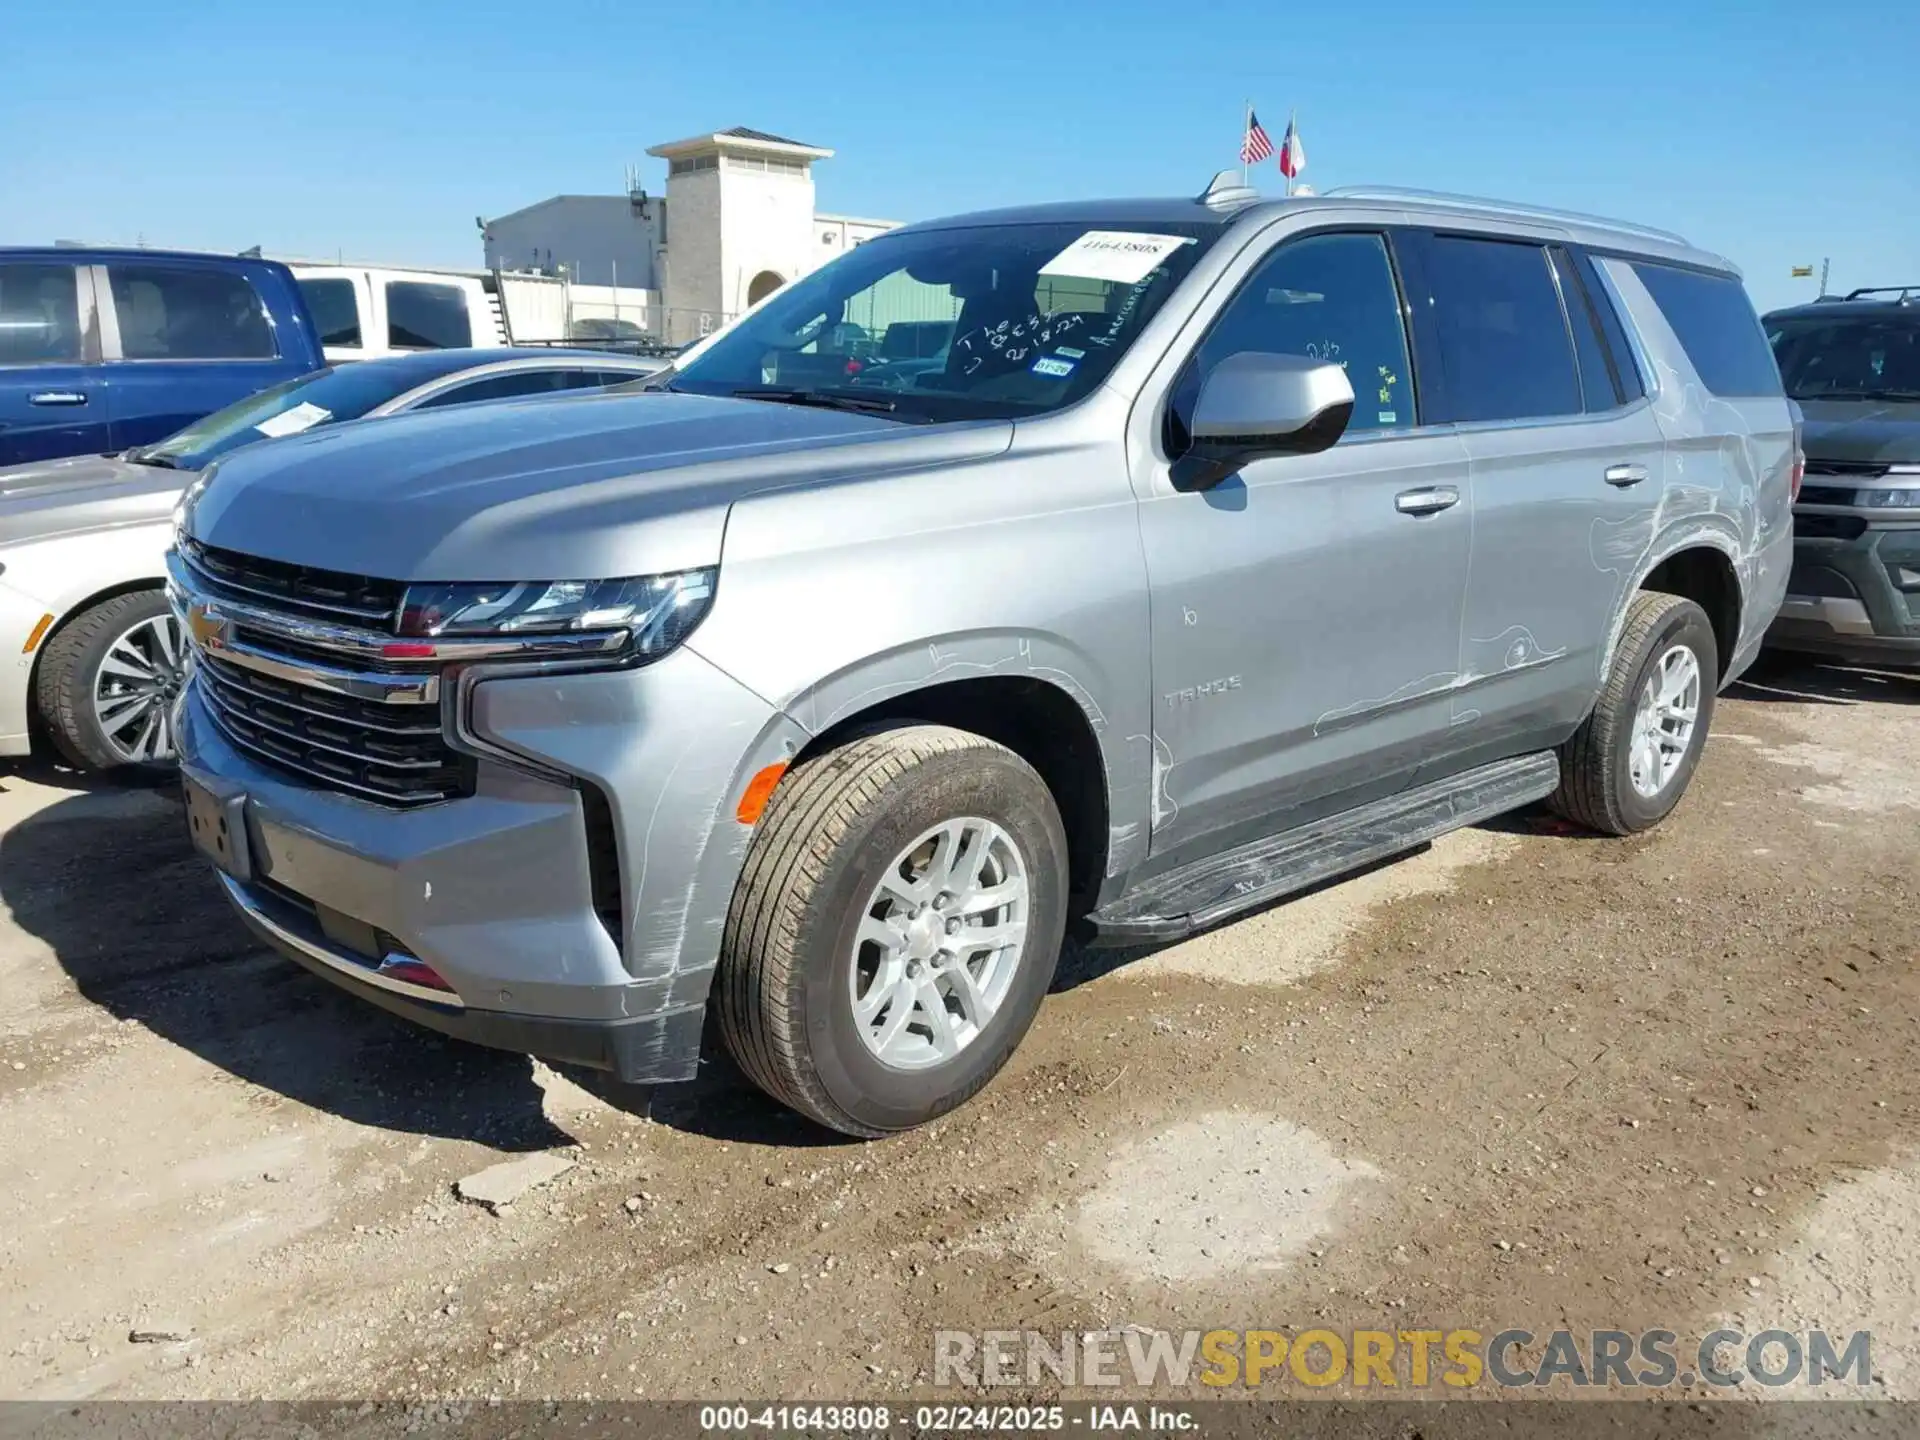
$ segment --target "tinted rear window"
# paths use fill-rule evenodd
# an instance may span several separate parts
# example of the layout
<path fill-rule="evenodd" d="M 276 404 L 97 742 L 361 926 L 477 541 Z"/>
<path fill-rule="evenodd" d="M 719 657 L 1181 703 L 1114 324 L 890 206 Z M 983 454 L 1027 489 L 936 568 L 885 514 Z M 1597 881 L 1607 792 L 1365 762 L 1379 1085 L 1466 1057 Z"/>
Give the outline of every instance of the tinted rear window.
<path fill-rule="evenodd" d="M 139 264 L 112 264 L 108 270 L 123 355 L 127 360 L 197 360 L 272 359 L 278 354 L 273 332 L 263 303 L 245 276 L 232 271 Z"/>
<path fill-rule="evenodd" d="M 429 283 L 394 281 L 385 286 L 388 311 L 388 343 L 394 349 L 428 349 L 467 348 L 473 341 L 464 290 L 456 286 Z"/>
<path fill-rule="evenodd" d="M 1434 237 L 1428 259 L 1433 321 L 1444 367 L 1447 414 L 1441 418 L 1462 422 L 1497 421 L 1581 414 L 1583 401 L 1572 341 L 1545 250 L 1534 244 L 1440 235 Z"/>
<path fill-rule="evenodd" d="M 363 345 L 354 282 L 344 278 L 308 279 L 302 278 L 298 283 L 324 346 L 357 347 Z"/>
<path fill-rule="evenodd" d="M 1709 392 L 1726 397 L 1781 395 L 1781 377 L 1756 315 L 1739 280 L 1729 276 L 1681 269 L 1637 260 L 1631 266 L 1654 299 Z"/>

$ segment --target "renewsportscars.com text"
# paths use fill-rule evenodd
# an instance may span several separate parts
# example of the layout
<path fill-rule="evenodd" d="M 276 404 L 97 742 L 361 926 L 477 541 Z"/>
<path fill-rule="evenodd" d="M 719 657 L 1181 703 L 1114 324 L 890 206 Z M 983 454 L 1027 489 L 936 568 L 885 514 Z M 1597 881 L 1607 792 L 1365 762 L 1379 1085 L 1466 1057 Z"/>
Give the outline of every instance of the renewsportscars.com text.
<path fill-rule="evenodd" d="M 936 1331 L 933 1372 L 935 1386 L 1065 1386 L 1344 1387 L 1360 1390 L 1587 1387 L 1638 1388 L 1847 1385 L 1864 1388 L 1872 1382 L 1871 1331 L 1855 1331 L 1837 1339 L 1822 1330 L 1713 1331 L 1690 1341 L 1667 1329 L 1532 1332 L 1524 1329 L 1267 1330 L 1152 1331 L 1132 1326 L 1123 1330 L 1082 1332 Z"/>

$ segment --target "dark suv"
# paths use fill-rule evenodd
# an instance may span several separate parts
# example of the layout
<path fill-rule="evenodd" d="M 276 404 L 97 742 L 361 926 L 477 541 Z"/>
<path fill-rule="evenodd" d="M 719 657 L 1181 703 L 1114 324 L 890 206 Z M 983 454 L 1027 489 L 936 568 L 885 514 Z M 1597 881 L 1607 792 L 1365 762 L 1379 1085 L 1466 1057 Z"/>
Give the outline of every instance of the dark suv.
<path fill-rule="evenodd" d="M 1789 394 L 1804 411 L 1805 480 L 1795 508 L 1796 554 L 1786 599 L 1768 638 L 1776 648 L 1822 653 L 1853 662 L 1920 666 L 1920 286 L 1864 289 L 1769 314 L 1763 321 Z"/>

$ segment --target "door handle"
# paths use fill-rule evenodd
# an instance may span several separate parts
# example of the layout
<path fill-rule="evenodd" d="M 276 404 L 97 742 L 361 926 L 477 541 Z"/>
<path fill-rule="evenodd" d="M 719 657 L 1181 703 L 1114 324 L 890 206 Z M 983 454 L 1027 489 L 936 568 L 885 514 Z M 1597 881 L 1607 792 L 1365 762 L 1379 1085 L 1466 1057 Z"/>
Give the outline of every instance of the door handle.
<path fill-rule="evenodd" d="M 46 391 L 29 395 L 29 403 L 38 406 L 67 406 L 86 405 L 88 397 L 84 393 L 68 391 Z"/>
<path fill-rule="evenodd" d="M 1395 508 L 1399 513 L 1415 516 L 1431 515 L 1452 507 L 1460 501 L 1459 490 L 1453 486 L 1435 486 L 1401 492 L 1395 496 Z"/>
<path fill-rule="evenodd" d="M 1627 488 L 1649 479 L 1649 472 L 1646 466 L 1638 464 L 1616 464 L 1605 469 L 1603 477 L 1608 484 L 1620 488 Z"/>

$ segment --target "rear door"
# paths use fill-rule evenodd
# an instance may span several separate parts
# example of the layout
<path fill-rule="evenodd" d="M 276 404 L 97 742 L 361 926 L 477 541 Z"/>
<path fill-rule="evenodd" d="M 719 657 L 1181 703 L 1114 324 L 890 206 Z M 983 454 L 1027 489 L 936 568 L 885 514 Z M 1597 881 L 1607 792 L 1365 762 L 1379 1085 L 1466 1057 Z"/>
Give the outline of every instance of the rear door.
<path fill-rule="evenodd" d="M 1474 528 L 1447 745 L 1431 764 L 1435 774 L 1558 743 L 1592 705 L 1611 622 L 1650 538 L 1661 487 L 1663 436 L 1629 354 L 1614 355 L 1584 261 L 1560 243 L 1487 234 L 1417 231 L 1405 236 L 1418 342 L 1437 417 L 1452 422 L 1468 456 Z"/>
<path fill-rule="evenodd" d="M 93 267 L 95 291 L 99 295 L 104 365 L 113 400 L 111 444 L 115 450 L 155 441 L 226 405 L 303 371 L 304 357 L 282 358 L 275 326 L 264 299 L 242 268 L 171 257 L 150 259 L 115 261 Z"/>
<path fill-rule="evenodd" d="M 108 394 L 103 371 L 97 363 L 98 351 L 90 270 L 69 262 L 25 259 L 0 261 L 0 466 L 78 454 L 104 452 L 110 447 Z"/>
<path fill-rule="evenodd" d="M 1406 784 L 1447 726 L 1471 533 L 1465 457 L 1457 436 L 1428 426 L 1416 406 L 1404 311 L 1385 234 L 1342 229 L 1288 237 L 1255 263 L 1178 375 L 1167 407 L 1165 453 L 1170 461 L 1186 451 L 1186 417 L 1211 365 L 1242 351 L 1303 355 L 1343 365 L 1357 394 L 1352 419 L 1340 444 L 1320 454 L 1257 460 L 1212 489 L 1190 494 L 1174 487 L 1164 460 L 1153 465 L 1139 513 L 1151 593 L 1155 772 L 1152 853 L 1172 858 L 1276 831 L 1395 792 Z"/>

